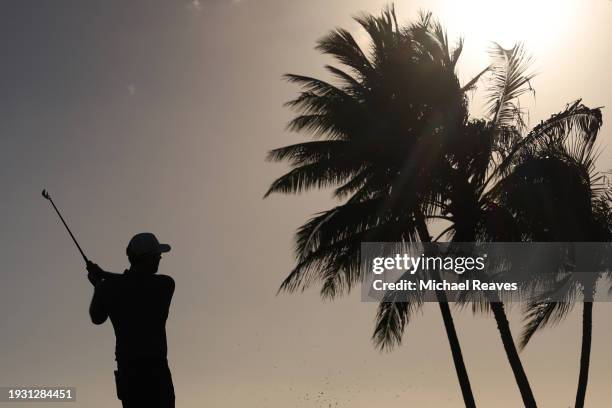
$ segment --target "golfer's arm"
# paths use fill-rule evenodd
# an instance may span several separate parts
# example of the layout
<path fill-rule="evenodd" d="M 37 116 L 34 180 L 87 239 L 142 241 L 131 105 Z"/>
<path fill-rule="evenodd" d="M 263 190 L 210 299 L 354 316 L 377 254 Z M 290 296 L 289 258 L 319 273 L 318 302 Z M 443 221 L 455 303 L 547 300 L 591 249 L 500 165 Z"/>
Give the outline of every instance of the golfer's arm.
<path fill-rule="evenodd" d="M 104 306 L 103 297 L 103 282 L 99 282 L 95 287 L 94 292 L 90 306 L 89 311 L 90 316 L 93 323 L 97 325 L 103 324 L 108 318 L 108 314 Z"/>
<path fill-rule="evenodd" d="M 88 262 L 86 268 L 88 272 L 88 278 L 94 287 L 102 281 L 107 279 L 111 279 L 117 277 L 122 276 L 122 274 L 109 272 L 105 271 L 96 264 L 92 262 Z"/>
<path fill-rule="evenodd" d="M 103 279 L 109 279 L 111 278 L 123 276 L 123 275 L 124 274 L 111 272 L 103 271 L 103 269 L 100 273 L 100 277 Z"/>

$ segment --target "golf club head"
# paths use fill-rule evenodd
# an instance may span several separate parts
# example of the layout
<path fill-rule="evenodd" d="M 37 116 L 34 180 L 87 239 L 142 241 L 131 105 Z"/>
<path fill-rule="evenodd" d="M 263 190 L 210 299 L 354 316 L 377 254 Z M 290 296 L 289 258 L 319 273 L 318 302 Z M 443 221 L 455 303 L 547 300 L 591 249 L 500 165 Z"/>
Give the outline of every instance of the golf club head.
<path fill-rule="evenodd" d="M 45 199 L 50 200 L 50 196 L 46 189 L 43 189 L 42 191 L 42 195 Z"/>

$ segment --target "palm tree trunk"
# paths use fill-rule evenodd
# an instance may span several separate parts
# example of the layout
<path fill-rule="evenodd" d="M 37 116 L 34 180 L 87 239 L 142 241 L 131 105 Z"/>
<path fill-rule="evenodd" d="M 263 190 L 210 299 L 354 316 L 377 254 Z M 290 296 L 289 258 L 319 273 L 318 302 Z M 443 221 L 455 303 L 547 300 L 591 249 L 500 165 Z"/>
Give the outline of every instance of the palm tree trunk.
<path fill-rule="evenodd" d="M 593 301 L 585 301 L 583 305 L 582 332 L 582 340 L 578 386 L 575 405 L 576 408 L 584 408 L 588 378 L 590 361 L 592 334 L 592 325 Z"/>
<path fill-rule="evenodd" d="M 456 371 L 463 397 L 466 408 L 474 408 L 476 407 L 474 398 L 465 364 L 463 358 L 461 348 L 454 324 L 453 318 L 451 312 L 445 293 L 441 291 L 441 296 L 437 293 L 438 301 L 451 351 Z"/>
<path fill-rule="evenodd" d="M 475 408 L 476 406 L 467 371 L 464 361 L 460 344 L 447 298 L 445 292 L 441 291 L 436 291 L 437 298 L 449 343 L 453 360 L 462 394 L 466 408 Z M 419 238 L 424 243 L 428 243 L 432 241 L 426 224 L 423 218 L 419 217 L 417 221 L 417 226 Z"/>
<path fill-rule="evenodd" d="M 503 302 L 493 301 L 489 303 L 498 327 L 498 328 L 505 351 L 513 372 L 522 397 L 523 402 L 526 408 L 536 408 L 537 406 L 534 396 L 515 345 L 513 339 Z"/>
<path fill-rule="evenodd" d="M 526 408 L 536 408 L 537 406 L 532 390 L 525 372 L 512 336 L 504 305 L 496 295 L 490 295 L 487 299 L 493 313 L 508 360 L 512 370 L 524 404 Z M 458 242 L 473 242 L 477 239 L 474 234 L 474 228 L 464 228 L 462 233 Z M 469 214 L 463 219 L 472 219 Z"/>

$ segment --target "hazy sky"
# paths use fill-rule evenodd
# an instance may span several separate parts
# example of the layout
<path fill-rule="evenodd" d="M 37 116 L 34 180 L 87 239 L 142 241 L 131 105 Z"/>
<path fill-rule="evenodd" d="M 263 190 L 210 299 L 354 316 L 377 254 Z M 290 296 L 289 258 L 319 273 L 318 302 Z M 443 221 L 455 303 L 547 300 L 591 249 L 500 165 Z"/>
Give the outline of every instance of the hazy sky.
<path fill-rule="evenodd" d="M 285 167 L 264 162 L 266 150 L 301 140 L 283 129 L 292 114 L 281 104 L 296 95 L 296 88 L 281 81 L 283 72 L 323 75 L 322 66 L 330 61 L 312 50 L 316 40 L 337 25 L 349 28 L 362 38 L 350 16 L 360 11 L 379 12 L 385 1 L 161 0 L 124 1 L 8 0 L 0 2 L 0 155 L 2 284 L 0 288 L 0 385 L 76 385 L 79 407 L 96 408 L 120 406 L 114 395 L 112 326 L 95 327 L 88 322 L 87 307 L 92 291 L 78 254 L 39 190 L 48 188 L 65 214 L 89 257 L 107 269 L 121 271 L 126 267 L 125 246 L 134 232 L 151 231 L 174 248 L 162 261 L 161 271 L 175 277 L 177 287 L 168 325 L 170 356 L 179 407 L 339 407 L 460 407 L 462 402 L 438 308 L 432 304 L 411 325 L 401 348 L 387 355 L 375 351 L 370 340 L 376 305 L 360 303 L 358 293 L 334 302 L 320 302 L 316 288 L 302 295 L 274 297 L 277 286 L 292 266 L 292 233 L 308 215 L 332 205 L 325 191 L 294 197 L 261 198 L 269 184 Z M 580 96 L 588 106 L 612 106 L 610 67 L 612 63 L 612 0 L 398 1 L 396 7 L 401 22 L 415 17 L 418 8 L 431 9 L 447 24 L 453 36 L 464 33 L 467 45 L 459 69 L 464 81 L 487 65 L 486 47 L 492 39 L 509 46 L 514 38 L 524 40 L 537 60 L 536 99 L 526 99 L 533 125 Z M 520 406 L 520 399 L 492 319 L 458 311 L 454 313 L 478 406 L 508 408 Z M 565 407 L 573 403 L 578 373 L 579 321 L 575 312 L 563 325 L 538 334 L 522 356 L 541 407 Z M 592 360 L 587 399 L 588 407 L 609 406 L 612 371 L 612 304 L 596 304 Z M 601 166 L 612 168 L 611 130 L 604 109 Z M 513 327 L 518 334 L 520 319 L 513 313 Z"/>

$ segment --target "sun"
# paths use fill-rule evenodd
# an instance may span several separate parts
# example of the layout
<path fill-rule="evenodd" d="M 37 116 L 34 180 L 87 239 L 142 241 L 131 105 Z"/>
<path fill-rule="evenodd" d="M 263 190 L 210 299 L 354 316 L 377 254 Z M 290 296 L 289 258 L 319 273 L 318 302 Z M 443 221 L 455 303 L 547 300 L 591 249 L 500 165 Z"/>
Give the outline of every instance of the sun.
<path fill-rule="evenodd" d="M 553 47 L 561 46 L 565 37 L 571 34 L 571 25 L 579 19 L 580 0 L 446 0 L 442 8 L 443 12 L 442 20 L 455 32 L 465 37 L 466 41 L 473 43 L 478 43 L 494 41 L 505 47 L 510 47 L 517 42 L 524 42 L 529 49 L 538 53 L 542 53 Z"/>

